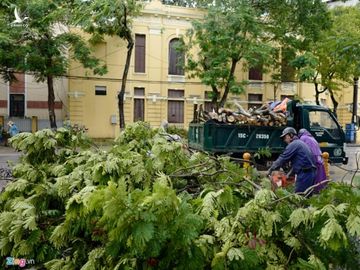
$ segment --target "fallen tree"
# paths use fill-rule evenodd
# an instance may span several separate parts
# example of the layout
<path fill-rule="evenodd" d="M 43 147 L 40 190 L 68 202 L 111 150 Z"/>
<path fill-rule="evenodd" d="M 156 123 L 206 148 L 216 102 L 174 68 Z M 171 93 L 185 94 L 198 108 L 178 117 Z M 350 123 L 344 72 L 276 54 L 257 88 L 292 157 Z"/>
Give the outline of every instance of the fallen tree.
<path fill-rule="evenodd" d="M 357 240 L 360 232 L 360 196 L 357 188 L 341 183 L 330 183 L 328 188 L 318 195 L 308 199 L 287 189 L 271 190 L 271 184 L 254 169 L 245 170 L 227 157 L 214 157 L 200 152 L 190 152 L 182 142 L 168 142 L 164 136 L 143 122 L 128 126 L 108 151 L 94 148 L 82 130 L 67 129 L 43 130 L 33 134 L 23 132 L 11 140 L 12 145 L 23 153 L 22 161 L 13 168 L 14 179 L 0 196 L 0 249 L 3 256 L 34 259 L 37 268 L 56 269 L 265 269 L 324 269 L 342 267 L 349 269 L 359 269 L 359 248 Z"/>

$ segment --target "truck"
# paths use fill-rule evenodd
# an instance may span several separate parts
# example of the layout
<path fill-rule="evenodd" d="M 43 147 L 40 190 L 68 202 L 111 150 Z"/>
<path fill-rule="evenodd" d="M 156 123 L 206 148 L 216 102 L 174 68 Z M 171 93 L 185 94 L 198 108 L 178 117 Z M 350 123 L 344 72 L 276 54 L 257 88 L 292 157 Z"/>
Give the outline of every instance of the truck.
<path fill-rule="evenodd" d="M 312 134 L 319 144 L 322 152 L 329 152 L 329 161 L 332 163 L 338 163 L 347 164 L 348 158 L 344 150 L 345 140 L 345 134 L 337 119 L 330 109 L 319 105 L 301 104 L 299 101 L 293 100 L 287 103 L 287 112 L 286 125 L 282 126 L 262 126 L 218 123 L 216 120 L 211 120 L 201 123 L 190 122 L 188 132 L 188 143 L 190 148 L 197 150 L 209 152 L 217 155 L 222 154 L 226 154 L 241 158 L 243 154 L 247 152 L 251 154 L 259 153 L 260 149 L 269 150 L 271 157 L 267 156 L 259 159 L 257 163 L 267 167 L 282 153 L 286 145 L 280 137 L 284 128 L 288 126 L 293 127 L 298 131 L 302 128 L 306 129 Z"/>

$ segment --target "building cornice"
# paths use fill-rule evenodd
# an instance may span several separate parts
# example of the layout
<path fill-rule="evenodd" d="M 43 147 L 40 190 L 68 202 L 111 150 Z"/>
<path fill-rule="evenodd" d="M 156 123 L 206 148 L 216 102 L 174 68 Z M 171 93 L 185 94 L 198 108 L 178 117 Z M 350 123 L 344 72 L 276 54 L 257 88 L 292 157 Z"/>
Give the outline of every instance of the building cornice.
<path fill-rule="evenodd" d="M 185 20 L 203 19 L 206 13 L 204 9 L 197 8 L 183 7 L 168 5 L 164 5 L 159 1 L 151 1 L 150 3 L 146 3 L 144 6 L 143 10 L 140 12 L 144 15 L 148 15 L 158 17 L 173 18 Z"/>

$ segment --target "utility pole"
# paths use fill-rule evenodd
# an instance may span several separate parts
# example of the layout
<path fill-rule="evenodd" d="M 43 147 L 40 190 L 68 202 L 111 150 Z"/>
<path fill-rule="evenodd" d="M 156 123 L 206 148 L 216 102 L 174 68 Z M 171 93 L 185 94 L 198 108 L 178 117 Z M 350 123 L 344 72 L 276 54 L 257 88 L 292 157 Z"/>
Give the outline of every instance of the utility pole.
<path fill-rule="evenodd" d="M 357 118 L 358 100 L 358 82 L 359 78 L 358 77 L 354 77 L 354 81 L 353 96 L 353 100 L 352 117 L 352 126 L 354 127 L 358 126 L 357 125 L 358 123 Z M 355 128 L 354 133 L 354 142 L 356 142 L 356 128 Z"/>
<path fill-rule="evenodd" d="M 357 118 L 358 100 L 358 82 L 359 78 L 357 77 L 355 77 L 354 80 L 353 96 L 353 100 L 352 117 L 352 123 L 357 124 Z"/>

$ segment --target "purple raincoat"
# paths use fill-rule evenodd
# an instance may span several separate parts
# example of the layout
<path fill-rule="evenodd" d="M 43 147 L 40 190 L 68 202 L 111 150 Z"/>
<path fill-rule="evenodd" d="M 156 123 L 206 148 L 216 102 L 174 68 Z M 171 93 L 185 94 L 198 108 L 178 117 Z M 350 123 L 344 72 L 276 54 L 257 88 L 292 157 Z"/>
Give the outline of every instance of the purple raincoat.
<path fill-rule="evenodd" d="M 315 181 L 315 184 L 319 183 L 327 179 L 323 160 L 321 151 L 318 143 L 312 135 L 305 129 L 300 129 L 298 133 L 299 138 L 308 145 L 314 157 L 314 161 L 317 169 Z M 327 183 L 323 183 L 314 189 L 315 193 L 317 193 L 321 190 L 326 187 Z"/>

